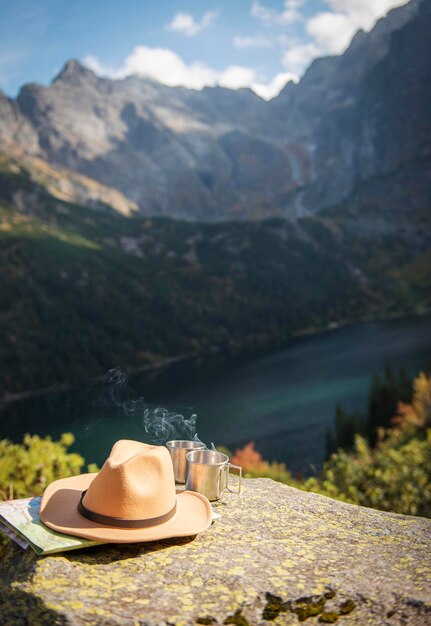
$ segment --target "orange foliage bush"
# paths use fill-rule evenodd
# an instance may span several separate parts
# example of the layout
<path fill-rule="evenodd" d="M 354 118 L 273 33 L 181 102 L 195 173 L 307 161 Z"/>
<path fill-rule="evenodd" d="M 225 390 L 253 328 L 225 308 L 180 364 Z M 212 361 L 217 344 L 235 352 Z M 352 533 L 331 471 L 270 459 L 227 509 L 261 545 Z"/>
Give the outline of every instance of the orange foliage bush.
<path fill-rule="evenodd" d="M 257 470 L 262 464 L 266 464 L 261 455 L 255 448 L 255 442 L 249 442 L 244 448 L 236 450 L 235 454 L 232 459 L 231 462 L 242 467 L 244 471 L 253 470 Z"/>
<path fill-rule="evenodd" d="M 233 464 L 242 466 L 244 476 L 249 477 L 267 477 L 288 484 L 297 486 L 297 483 L 287 469 L 285 463 L 269 462 L 264 460 L 259 452 L 255 448 L 255 442 L 250 442 L 243 448 L 237 450 L 231 460 Z"/>

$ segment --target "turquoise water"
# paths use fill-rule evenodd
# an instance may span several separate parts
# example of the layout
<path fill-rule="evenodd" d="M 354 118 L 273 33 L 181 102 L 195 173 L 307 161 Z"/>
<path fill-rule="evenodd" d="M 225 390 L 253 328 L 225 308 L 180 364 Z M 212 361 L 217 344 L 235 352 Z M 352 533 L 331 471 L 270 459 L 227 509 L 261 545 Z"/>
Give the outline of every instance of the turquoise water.
<path fill-rule="evenodd" d="M 332 425 L 336 404 L 340 403 L 348 410 L 365 410 L 369 386 L 373 375 L 382 372 L 386 363 L 396 367 L 403 365 L 413 374 L 423 368 L 431 369 L 431 315 L 406 319 L 362 324 L 318 335 L 293 340 L 283 348 L 260 356 L 231 359 L 219 355 L 204 359 L 184 361 L 159 370 L 133 377 L 128 381 L 130 397 L 144 396 L 148 403 L 182 411 L 187 415 L 194 411 L 198 414 L 197 428 L 200 438 L 207 443 L 222 444 L 234 449 L 252 440 L 265 457 L 285 462 L 296 473 L 308 473 L 323 460 L 325 429 Z M 113 408 L 98 385 L 82 389 L 32 398 L 10 405 L 1 412 L 0 436 L 19 439 L 25 431 L 58 436 L 61 432 L 72 431 L 76 436 L 75 449 L 83 453 L 87 460 L 101 463 L 106 457 L 112 444 L 119 438 L 135 438 L 145 440 L 142 406 L 138 406 L 133 415 L 118 407 Z"/>

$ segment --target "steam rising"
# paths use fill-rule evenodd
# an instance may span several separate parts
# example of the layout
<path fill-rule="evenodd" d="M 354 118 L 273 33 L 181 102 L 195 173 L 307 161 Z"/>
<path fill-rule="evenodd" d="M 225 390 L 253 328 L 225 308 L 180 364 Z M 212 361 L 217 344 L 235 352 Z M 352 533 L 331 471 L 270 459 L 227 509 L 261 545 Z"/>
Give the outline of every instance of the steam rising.
<path fill-rule="evenodd" d="M 197 415 L 193 413 L 188 417 L 177 412 L 173 412 L 163 407 L 155 407 L 148 405 L 143 397 L 136 399 L 130 399 L 131 391 L 126 384 L 128 376 L 119 368 L 115 368 L 108 371 L 103 378 L 103 393 L 100 399 L 102 406 L 109 408 L 113 406 L 121 409 L 128 418 L 132 418 L 136 428 L 136 420 L 142 425 L 145 440 L 154 444 L 161 445 L 173 439 L 199 440 L 196 428 Z"/>

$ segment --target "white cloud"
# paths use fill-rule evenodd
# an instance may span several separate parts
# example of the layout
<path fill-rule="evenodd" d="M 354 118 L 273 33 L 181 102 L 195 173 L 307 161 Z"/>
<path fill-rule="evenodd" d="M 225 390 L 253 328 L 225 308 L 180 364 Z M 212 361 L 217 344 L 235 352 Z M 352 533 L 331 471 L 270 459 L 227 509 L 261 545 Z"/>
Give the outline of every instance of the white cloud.
<path fill-rule="evenodd" d="M 233 43 L 235 47 L 240 48 L 268 48 L 272 46 L 270 38 L 260 35 L 253 37 L 249 37 L 245 36 L 235 35 L 233 38 Z"/>
<path fill-rule="evenodd" d="M 286 9 L 289 10 L 294 10 L 298 9 L 304 5 L 304 0 L 285 0 L 284 4 Z"/>
<path fill-rule="evenodd" d="M 254 82 L 251 87 L 262 99 L 269 100 L 278 95 L 280 92 L 288 82 L 292 81 L 296 83 L 299 79 L 297 75 L 290 72 L 281 72 L 276 75 L 270 82 L 266 84 Z"/>
<path fill-rule="evenodd" d="M 217 12 L 208 11 L 203 15 L 200 21 L 196 21 L 194 17 L 191 14 L 183 12 L 178 12 L 174 17 L 170 23 L 166 25 L 166 29 L 183 34 L 189 37 L 194 36 L 209 26 L 217 17 Z"/>
<path fill-rule="evenodd" d="M 146 77 L 170 86 L 177 86 L 182 85 L 190 88 L 199 89 L 206 85 L 215 85 L 219 74 L 204 63 L 196 62 L 187 65 L 179 55 L 169 49 L 163 48 L 153 48 L 145 46 L 137 46 L 124 60 L 121 66 L 115 69 L 105 66 L 94 57 L 88 56 L 83 60 L 87 66 L 98 74 L 114 78 L 123 78 L 129 75 L 137 75 Z"/>
<path fill-rule="evenodd" d="M 356 28 L 360 27 L 366 30 L 371 29 L 377 19 L 385 15 L 392 8 L 406 4 L 410 0 L 326 0 L 326 4 L 328 5 L 332 12 L 348 15 L 352 22 L 356 24 Z"/>
<path fill-rule="evenodd" d="M 254 69 L 236 65 L 231 65 L 220 71 L 200 62 L 185 63 L 179 55 L 170 49 L 162 48 L 153 48 L 145 46 L 137 46 L 124 60 L 119 68 L 115 68 L 103 65 L 96 57 L 89 55 L 84 58 L 83 63 L 97 74 L 115 79 L 121 79 L 131 75 L 137 75 L 149 78 L 166 85 L 173 86 L 183 86 L 194 89 L 201 89 L 206 86 L 212 86 L 219 85 L 233 89 L 248 87 L 252 89 L 262 98 L 269 99 L 277 94 L 288 80 L 297 80 L 297 76 L 291 73 L 284 72 L 276 75 L 272 80 L 267 83 L 260 81 Z"/>
<path fill-rule="evenodd" d="M 277 13 L 274 9 L 271 9 L 265 6 L 260 4 L 258 0 L 253 0 L 251 8 L 251 15 L 256 18 L 264 22 L 270 22 L 274 20 Z"/>
<path fill-rule="evenodd" d="M 307 21 L 306 28 L 307 32 L 313 37 L 316 47 L 324 53 L 328 53 L 335 54 L 343 51 L 349 44 L 357 28 L 354 23 L 350 20 L 348 15 L 341 13 L 322 12 L 314 16 Z"/>
<path fill-rule="evenodd" d="M 262 4 L 257 0 L 253 0 L 251 8 L 251 15 L 259 20 L 266 25 L 270 25 L 274 24 L 285 25 L 291 24 L 301 18 L 301 14 L 299 10 L 304 3 L 304 0 L 284 0 L 283 7 L 280 11 Z"/>
<path fill-rule="evenodd" d="M 407 0 L 325 0 L 331 11 L 319 13 L 309 19 L 306 24 L 306 30 L 313 37 L 316 44 L 321 48 L 323 53 L 339 54 L 347 48 L 355 32 L 359 29 L 369 31 L 374 25 L 377 19 L 383 16 L 392 8 L 406 4 Z"/>
<path fill-rule="evenodd" d="M 216 83 L 227 88 L 236 89 L 243 87 L 250 87 L 255 79 L 255 72 L 253 69 L 240 66 L 229 66 L 219 74 Z"/>
<path fill-rule="evenodd" d="M 285 68 L 291 72 L 293 72 L 298 75 L 302 75 L 313 59 L 319 56 L 321 50 L 312 42 L 309 43 L 293 45 L 282 53 L 282 63 Z"/>
<path fill-rule="evenodd" d="M 377 18 L 382 16 L 392 7 L 405 4 L 408 0 L 324 0 L 330 10 L 321 12 L 309 18 L 305 23 L 305 29 L 309 40 L 294 40 L 289 36 L 278 32 L 272 41 L 265 37 L 244 37 L 237 35 L 234 39 L 234 45 L 240 48 L 257 47 L 278 41 L 282 49 L 281 61 L 285 71 L 279 73 L 266 83 L 253 68 L 235 65 L 218 70 L 202 62 L 185 63 L 179 55 L 170 49 L 138 46 L 125 58 L 119 67 L 107 67 L 95 56 L 87 56 L 83 62 L 97 74 L 114 78 L 122 78 L 134 74 L 150 78 L 158 82 L 171 86 L 183 86 L 194 89 L 218 85 L 234 89 L 249 87 L 262 98 L 269 99 L 277 95 L 289 80 L 297 81 L 314 58 L 328 54 L 336 54 L 342 52 L 358 28 L 370 29 Z M 298 12 L 303 5 L 303 0 L 284 0 L 282 12 L 266 7 L 255 0 L 252 5 L 253 14 L 263 22 L 279 25 L 290 23 L 283 14 L 289 11 Z M 192 17 L 192 24 L 197 25 Z M 186 28 L 181 27 L 184 33 Z"/>
<path fill-rule="evenodd" d="M 302 74 L 312 60 L 317 57 L 332 54 L 340 54 L 347 48 L 355 32 L 360 28 L 367 31 L 373 27 L 377 19 L 383 16 L 392 8 L 406 4 L 408 0 L 324 0 L 330 10 L 317 13 L 308 19 L 305 24 L 305 30 L 311 39 L 307 42 L 297 42 L 289 46 L 285 46 L 282 56 L 283 66 L 289 71 Z M 290 40 L 285 37 L 285 43 Z"/>
<path fill-rule="evenodd" d="M 119 76 L 118 72 L 115 68 L 105 65 L 100 62 L 98 58 L 93 55 L 86 55 L 83 60 L 83 64 L 94 72 L 95 74 L 112 78 L 119 78 L 124 76 Z"/>

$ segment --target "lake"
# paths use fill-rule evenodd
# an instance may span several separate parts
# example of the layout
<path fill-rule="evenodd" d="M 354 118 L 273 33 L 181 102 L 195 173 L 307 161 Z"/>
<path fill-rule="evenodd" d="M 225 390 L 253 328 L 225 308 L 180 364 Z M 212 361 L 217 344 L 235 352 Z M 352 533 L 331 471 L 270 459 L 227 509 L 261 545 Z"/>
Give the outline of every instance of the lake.
<path fill-rule="evenodd" d="M 394 367 L 404 366 L 411 374 L 431 367 L 431 314 L 419 317 L 361 324 L 315 335 L 291 340 L 285 347 L 259 356 L 230 358 L 220 355 L 182 361 L 130 378 L 125 395 L 130 399 L 143 396 L 148 403 L 183 412 L 186 416 L 197 412 L 197 431 L 203 442 L 226 446 L 233 450 L 252 440 L 265 458 L 285 462 L 293 472 L 308 474 L 323 461 L 326 428 L 332 425 L 337 402 L 346 409 L 365 411 L 369 387 L 373 375 L 382 373 L 386 363 Z M 145 440 L 143 403 L 124 402 L 124 387 L 121 391 L 99 383 L 63 392 L 55 392 L 19 401 L 4 407 L 1 413 L 0 437 L 19 441 L 25 432 L 58 437 L 62 432 L 71 431 L 76 435 L 74 450 L 81 452 L 88 462 L 102 463 L 114 442 L 121 437 Z"/>

